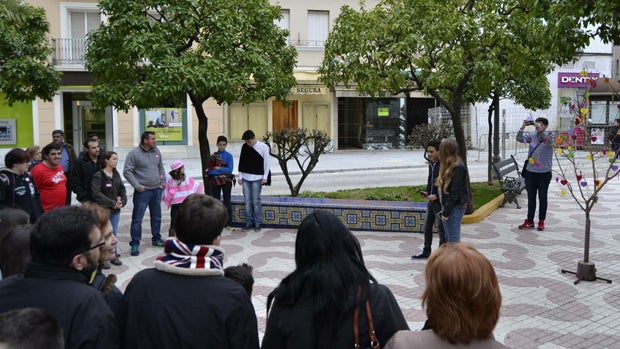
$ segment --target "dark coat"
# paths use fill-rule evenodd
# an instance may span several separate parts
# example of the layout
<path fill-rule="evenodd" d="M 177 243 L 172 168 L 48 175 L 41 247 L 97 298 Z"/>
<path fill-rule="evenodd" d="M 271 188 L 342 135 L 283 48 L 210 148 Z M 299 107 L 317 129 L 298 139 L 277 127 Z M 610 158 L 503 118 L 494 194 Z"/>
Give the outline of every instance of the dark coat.
<path fill-rule="evenodd" d="M 43 214 L 43 209 L 40 198 L 40 194 L 33 179 L 28 172 L 20 176 L 8 169 L 0 170 L 0 209 L 9 208 L 19 209 L 24 211 L 30 215 L 30 223 L 34 224 L 39 217 Z"/>
<path fill-rule="evenodd" d="M 94 288 L 87 285 L 87 276 L 71 268 L 57 267 L 34 263 L 29 263 L 26 268 L 25 273 L 8 278 L 0 282 L 0 313 L 26 307 L 34 307 L 46 310 L 56 317 L 64 331 L 65 348 L 70 349 L 106 349 L 119 347 L 119 331 L 117 327 L 115 318 L 100 292 Z"/>
<path fill-rule="evenodd" d="M 289 307 L 280 305 L 276 298 L 267 320 L 266 329 L 261 348 L 266 349 L 311 349 L 320 348 L 349 349 L 354 347 L 353 322 L 353 310 L 349 313 L 336 331 L 338 334 L 336 342 L 327 342 L 326 335 L 316 335 L 311 327 L 313 320 L 313 314 L 309 311 L 300 306 Z M 371 285 L 369 295 L 374 326 L 380 344 L 384 346 L 396 331 L 403 330 L 408 330 L 408 326 L 398 305 L 391 291 L 385 286 L 379 284 Z M 360 347 L 365 348 L 369 346 L 368 323 L 363 306 L 360 310 L 359 321 Z"/>
<path fill-rule="evenodd" d="M 92 160 L 86 152 L 83 156 L 79 158 L 73 167 L 70 179 L 71 185 L 71 189 L 77 196 L 77 200 L 80 202 L 93 201 L 93 198 L 91 190 L 92 179 L 94 174 L 99 171 L 99 168 L 97 162 Z"/>
<path fill-rule="evenodd" d="M 126 310 L 124 344 L 126 348 L 146 348 L 171 349 L 181 348 L 258 349 L 258 334 L 256 314 L 248 294 L 238 283 L 221 275 L 191 275 L 192 270 L 184 269 L 185 275 L 160 271 L 152 268 L 143 270 L 136 274 L 127 287 L 124 295 Z"/>
<path fill-rule="evenodd" d="M 116 213 L 120 212 L 120 209 L 114 209 L 118 195 L 121 199 L 123 208 L 127 202 L 126 190 L 119 172 L 115 170 L 113 177 L 108 177 L 101 169 L 93 175 L 90 190 L 94 201 L 103 206 L 111 209 L 112 213 Z"/>
<path fill-rule="evenodd" d="M 121 320 L 125 317 L 122 313 L 123 305 L 123 295 L 119 288 L 115 285 L 111 285 L 109 293 L 105 294 L 103 289 L 105 284 L 106 278 L 102 271 L 102 266 L 101 263 L 97 270 L 94 278 L 91 283 L 91 286 L 98 290 L 102 292 L 103 295 L 111 310 L 117 318 L 117 319 Z"/>
<path fill-rule="evenodd" d="M 471 195 L 469 191 L 467 170 L 463 164 L 459 163 L 452 169 L 452 179 L 450 183 L 448 192 L 441 190 L 441 202 L 443 215 L 449 217 L 453 207 L 458 207 L 462 208 L 467 206 L 467 204 L 471 198 Z"/>

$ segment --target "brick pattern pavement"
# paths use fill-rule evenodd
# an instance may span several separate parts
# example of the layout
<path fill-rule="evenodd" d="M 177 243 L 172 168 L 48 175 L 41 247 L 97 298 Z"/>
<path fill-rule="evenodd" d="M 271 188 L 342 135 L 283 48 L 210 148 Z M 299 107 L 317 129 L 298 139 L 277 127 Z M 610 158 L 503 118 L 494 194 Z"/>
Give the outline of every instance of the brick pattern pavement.
<path fill-rule="evenodd" d="M 462 240 L 471 243 L 491 260 L 497 272 L 503 296 L 503 303 L 500 320 L 494 332 L 496 339 L 513 348 L 620 348 L 620 232 L 616 216 L 620 210 L 620 180 L 616 179 L 607 185 L 592 215 L 592 239 L 590 249 L 590 261 L 596 263 L 597 276 L 614 280 L 612 284 L 600 281 L 574 284 L 574 275 L 560 273 L 561 269 L 576 270 L 577 263 L 583 256 L 584 214 L 569 197 L 561 197 L 555 183 L 550 186 L 548 216 L 546 221 L 547 231 L 541 232 L 535 230 L 521 231 L 516 227 L 524 220 L 526 207 L 520 210 L 511 205 L 499 209 L 482 222 L 463 226 Z M 411 261 L 410 256 L 421 251 L 424 237 L 420 234 L 373 232 L 354 232 L 361 242 L 366 263 L 373 275 L 393 291 L 412 330 L 420 330 L 426 318 L 419 300 L 423 290 L 425 261 Z M 253 297 L 261 337 L 264 330 L 266 317 L 266 298 L 280 280 L 294 268 L 294 229 L 264 229 L 259 233 L 224 230 L 222 244 L 227 253 L 226 266 L 247 262 L 254 266 L 255 283 Z M 122 211 L 120 242 L 124 265 L 110 269 L 120 277 L 117 285 L 124 289 L 137 270 L 152 266 L 155 258 L 163 249 L 150 246 L 148 217 L 143 224 L 144 232 L 140 257 L 128 257 L 129 227 L 131 208 Z M 165 210 L 163 228 L 167 228 L 170 212 Z M 519 198 L 526 202 L 525 191 Z"/>

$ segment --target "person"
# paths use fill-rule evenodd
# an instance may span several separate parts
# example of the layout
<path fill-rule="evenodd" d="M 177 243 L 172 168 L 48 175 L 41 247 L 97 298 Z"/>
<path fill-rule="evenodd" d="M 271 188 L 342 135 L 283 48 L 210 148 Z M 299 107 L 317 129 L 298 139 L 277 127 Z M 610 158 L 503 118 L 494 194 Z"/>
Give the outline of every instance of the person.
<path fill-rule="evenodd" d="M 468 173 L 464 164 L 458 154 L 458 146 L 455 140 L 450 138 L 444 138 L 440 144 L 439 150 L 440 166 L 439 175 L 436 181 L 439 191 L 441 206 L 441 211 L 439 215 L 444 226 L 445 241 L 450 243 L 459 242 L 461 237 L 461 222 L 466 210 L 466 207 L 471 198 L 469 188 Z"/>
<path fill-rule="evenodd" d="M 31 225 L 26 221 L 27 223 L 15 225 L 10 228 L 2 228 L 6 230 L 0 237 L 0 279 L 5 279 L 13 275 L 23 273 L 25 267 L 30 259 L 30 253 L 29 249 Z M 5 220 L 2 220 L 2 224 L 4 224 Z"/>
<path fill-rule="evenodd" d="M 197 182 L 190 176 L 186 176 L 184 164 L 181 160 L 174 160 L 170 166 L 171 170 L 166 179 L 166 183 L 163 192 L 162 200 L 171 211 L 171 218 L 169 232 L 169 236 L 171 237 L 175 236 L 175 223 L 179 208 L 184 200 L 190 195 L 194 193 L 203 193 L 204 189 L 203 185 Z"/>
<path fill-rule="evenodd" d="M 0 210 L 11 208 L 22 210 L 28 214 L 31 223 L 35 222 L 43 212 L 43 208 L 40 195 L 34 180 L 28 170 L 28 162 L 30 158 L 24 150 L 16 148 L 9 151 L 5 156 L 5 168 L 0 169 Z"/>
<path fill-rule="evenodd" d="M 77 160 L 76 154 L 72 145 L 65 142 L 64 137 L 64 131 L 59 129 L 52 131 L 53 143 L 60 145 L 61 153 L 60 165 L 61 165 L 64 171 L 65 176 L 68 180 L 65 182 L 66 190 L 66 200 L 65 205 L 71 205 L 71 182 L 70 175 Z M 44 157 L 46 152 L 43 152 Z"/>
<path fill-rule="evenodd" d="M 266 328 L 261 348 L 265 349 L 278 348 L 297 348 L 301 349 L 320 348 L 349 348 L 354 346 L 354 314 L 359 306 L 369 301 L 374 326 L 379 344 L 385 344 L 397 330 L 409 329 L 407 323 L 391 291 L 385 286 L 378 283 L 365 266 L 359 242 L 355 237 L 337 217 L 325 211 L 315 211 L 304 218 L 297 231 L 295 246 L 295 270 L 283 279 L 270 296 L 273 300 L 273 306 L 268 314 Z M 370 343 L 368 315 L 358 315 L 358 325 L 361 343 Z"/>
<path fill-rule="evenodd" d="M 118 237 L 118 227 L 120 219 L 120 214 L 121 208 L 127 204 L 127 198 L 125 186 L 119 173 L 116 168 L 118 163 L 118 153 L 111 151 L 107 151 L 99 160 L 99 164 L 100 170 L 93 175 L 91 187 L 91 191 L 94 202 L 110 210 L 110 219 L 113 230 L 113 236 Z M 116 257 L 109 262 L 117 266 L 123 265 L 119 255 L 116 251 Z M 114 248 L 117 249 L 117 244 Z"/>
<path fill-rule="evenodd" d="M 110 269 L 110 261 L 116 258 L 116 246 L 118 242 L 117 238 L 113 234 L 112 225 L 110 221 L 110 210 L 93 202 L 86 202 L 82 206 L 92 211 L 97 219 L 97 225 L 105 242 L 99 249 L 99 253 L 98 266 L 95 273 L 88 283 L 97 290 L 101 291 L 110 308 L 117 318 L 120 317 L 123 304 L 123 296 L 121 291 L 114 285 L 117 279 L 115 274 L 104 275 L 102 269 Z"/>
<path fill-rule="evenodd" d="M 439 155 L 440 141 L 436 140 L 430 140 L 426 146 L 426 156 L 429 162 L 428 175 L 426 190 L 419 194 L 427 200 L 427 205 L 424 228 L 424 245 L 422 253 L 412 256 L 412 259 L 425 259 L 429 257 L 432 250 L 433 228 L 436 224 L 440 240 L 439 245 L 443 245 L 446 241 L 442 222 L 436 217 L 441 210 L 441 206 L 438 193 L 438 188 L 435 182 L 439 174 L 440 165 L 439 160 Z"/>
<path fill-rule="evenodd" d="M 55 208 L 67 205 L 67 179 L 66 171 L 60 163 L 62 155 L 61 146 L 57 143 L 50 143 L 44 147 L 42 151 L 44 159 L 43 162 L 34 167 L 30 173 L 40 194 L 40 198 L 44 212 L 47 212 Z"/>
<path fill-rule="evenodd" d="M 232 154 L 226 151 L 227 138 L 222 135 L 217 138 L 217 152 L 214 152 L 210 157 L 208 162 L 207 179 L 211 183 L 212 195 L 218 200 L 223 198 L 223 204 L 227 207 L 228 215 L 228 220 L 227 225 L 229 230 L 233 231 L 233 215 L 231 197 L 232 186 L 235 184 L 235 176 L 232 174 L 234 166 L 233 158 Z"/>
<path fill-rule="evenodd" d="M 87 150 L 84 154 L 80 156 L 73 167 L 70 178 L 72 191 L 76 194 L 77 200 L 81 203 L 93 201 L 92 190 L 91 191 L 93 176 L 99 170 L 100 152 L 98 139 L 90 138 L 84 142 L 84 146 Z"/>
<path fill-rule="evenodd" d="M 101 141 L 97 133 L 93 131 L 90 131 L 86 133 L 86 138 L 87 140 L 92 138 L 93 139 L 97 141 L 99 145 L 100 154 L 104 154 L 105 150 L 101 143 Z M 83 157 L 85 153 L 87 153 L 88 149 L 86 141 L 83 147 L 79 153 L 77 158 Z"/>
<path fill-rule="evenodd" d="M 64 206 L 44 213 L 32 228 L 30 244 L 31 260 L 27 265 L 23 274 L 4 279 L 0 283 L 0 312 L 4 312 L 27 307 L 43 308 L 57 318 L 63 329 L 66 348 L 119 348 L 119 333 L 113 314 L 100 292 L 88 285 L 88 281 L 95 271 L 99 257 L 99 248 L 106 243 L 96 225 L 96 219 L 90 211 L 80 206 Z"/>
<path fill-rule="evenodd" d="M 239 348 L 258 349 L 258 333 L 256 315 L 248 293 L 237 282 L 225 277 L 223 269 L 224 251 L 220 246 L 221 233 L 227 220 L 226 208 L 218 199 L 202 194 L 192 194 L 181 204 L 176 223 L 176 238 L 167 239 L 164 248 L 164 255 L 157 257 L 153 268 L 145 269 L 137 273 L 128 285 L 124 295 L 126 307 L 125 332 L 131 336 L 125 336 L 124 345 L 128 348 L 196 348 L 205 347 L 234 349 Z"/>
<path fill-rule="evenodd" d="M 150 131 L 144 131 L 141 136 L 140 145 L 129 152 L 126 158 L 123 174 L 126 179 L 134 189 L 133 200 L 133 207 L 130 232 L 131 238 L 130 245 L 131 249 L 130 253 L 133 257 L 139 255 L 139 247 L 142 236 L 142 220 L 148 206 L 150 213 L 150 222 L 152 238 L 152 246 L 161 247 L 165 244 L 160 235 L 162 217 L 161 206 L 161 202 L 162 194 L 165 183 L 165 176 L 163 162 L 161 154 L 156 145 L 156 137 L 154 132 Z"/>
<path fill-rule="evenodd" d="M 262 185 L 268 184 L 270 161 L 269 147 L 264 142 L 258 142 L 254 133 L 252 130 L 246 130 L 242 136 L 244 143 L 241 150 L 238 170 L 239 174 L 239 184 L 242 185 L 245 204 L 245 214 L 246 222 L 243 230 L 247 231 L 253 228 L 256 232 L 260 231 L 260 226 L 262 222 L 261 193 Z"/>
<path fill-rule="evenodd" d="M 35 166 L 41 162 L 42 162 L 42 158 L 41 147 L 38 145 L 30 145 L 26 150 L 26 151 L 30 158 L 30 163 L 28 167 L 28 171 L 29 171 Z"/>
<path fill-rule="evenodd" d="M 228 267 L 224 269 L 224 273 L 225 277 L 229 278 L 240 284 L 246 291 L 251 298 L 252 294 L 254 282 L 253 274 L 253 267 L 245 263 L 241 263 L 243 264 Z"/>
<path fill-rule="evenodd" d="M 426 285 L 422 297 L 422 305 L 426 312 L 428 319 L 422 331 L 398 331 L 386 345 L 385 349 L 432 348 L 472 348 L 499 349 L 508 348 L 493 338 L 493 330 L 498 322 L 502 299 L 496 274 L 490 262 L 471 245 L 464 243 L 451 243 L 440 246 L 431 256 L 426 266 L 425 273 Z"/>
<path fill-rule="evenodd" d="M 608 139 L 611 147 L 612 149 L 616 154 L 617 159 L 620 155 L 620 118 L 616 118 L 613 123 L 613 126 L 610 131 L 608 135 Z"/>
<path fill-rule="evenodd" d="M 553 138 L 546 130 L 549 124 L 548 120 L 543 117 L 539 117 L 534 122 L 535 132 L 524 133 L 524 128 L 532 124 L 529 120 L 524 120 L 520 129 L 517 134 L 516 139 L 519 142 L 529 144 L 527 171 L 525 177 L 526 188 L 528 197 L 528 210 L 526 220 L 517 228 L 522 229 L 534 229 L 534 218 L 537 204 L 536 201 L 537 194 L 539 202 L 538 223 L 537 228 L 540 232 L 545 230 L 545 222 L 548 204 L 547 198 L 549 185 L 552 177 L 552 162 L 554 149 Z"/>
<path fill-rule="evenodd" d="M 0 314 L 0 348 L 13 349 L 64 349 L 63 331 L 59 323 L 53 315 L 41 308 L 30 308 L 17 309 Z"/>

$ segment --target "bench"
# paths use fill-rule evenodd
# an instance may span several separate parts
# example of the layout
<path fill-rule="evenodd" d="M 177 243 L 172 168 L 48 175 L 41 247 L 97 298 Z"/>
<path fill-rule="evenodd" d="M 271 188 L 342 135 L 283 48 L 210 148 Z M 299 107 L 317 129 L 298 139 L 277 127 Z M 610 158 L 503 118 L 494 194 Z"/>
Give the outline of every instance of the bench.
<path fill-rule="evenodd" d="M 499 181 L 501 190 L 504 195 L 504 199 L 500 207 L 503 207 L 506 202 L 510 203 L 515 202 L 519 210 L 521 207 L 518 201 L 517 197 L 525 188 L 525 178 L 521 177 L 518 163 L 512 155 L 511 155 L 510 159 L 506 159 L 493 164 L 493 168 L 495 172 L 496 176 Z"/>

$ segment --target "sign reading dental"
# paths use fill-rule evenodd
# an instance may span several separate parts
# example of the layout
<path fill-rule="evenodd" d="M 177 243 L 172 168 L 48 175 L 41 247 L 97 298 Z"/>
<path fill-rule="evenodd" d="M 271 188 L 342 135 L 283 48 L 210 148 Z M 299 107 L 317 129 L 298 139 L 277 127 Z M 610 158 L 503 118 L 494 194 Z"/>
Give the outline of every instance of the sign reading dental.
<path fill-rule="evenodd" d="M 580 72 L 558 72 L 558 88 L 586 88 L 588 79 L 598 79 L 600 74 L 598 73 L 589 73 L 583 77 Z"/>

